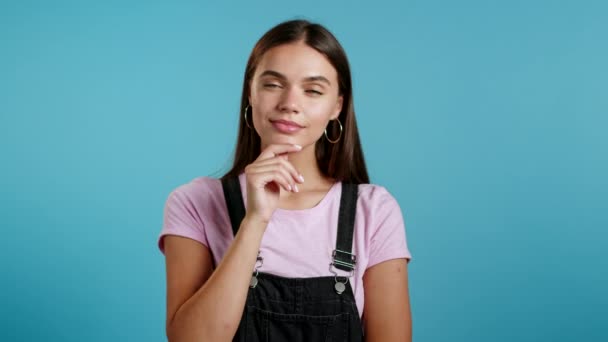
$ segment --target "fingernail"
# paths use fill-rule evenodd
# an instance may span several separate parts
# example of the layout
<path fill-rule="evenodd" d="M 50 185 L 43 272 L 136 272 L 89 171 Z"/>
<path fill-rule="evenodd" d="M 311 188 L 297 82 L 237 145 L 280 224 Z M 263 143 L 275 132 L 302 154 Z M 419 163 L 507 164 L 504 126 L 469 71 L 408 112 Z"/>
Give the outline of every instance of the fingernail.
<path fill-rule="evenodd" d="M 304 178 L 300 173 L 298 177 L 301 182 L 304 182 Z"/>
<path fill-rule="evenodd" d="M 302 146 L 300 145 L 294 144 L 295 147 L 299 149 L 302 149 Z"/>
<path fill-rule="evenodd" d="M 288 187 L 288 191 L 292 191 L 292 188 L 289 184 Z"/>
<path fill-rule="evenodd" d="M 297 186 L 298 185 L 294 185 L 294 190 L 295 192 L 299 192 L 299 190 Z"/>

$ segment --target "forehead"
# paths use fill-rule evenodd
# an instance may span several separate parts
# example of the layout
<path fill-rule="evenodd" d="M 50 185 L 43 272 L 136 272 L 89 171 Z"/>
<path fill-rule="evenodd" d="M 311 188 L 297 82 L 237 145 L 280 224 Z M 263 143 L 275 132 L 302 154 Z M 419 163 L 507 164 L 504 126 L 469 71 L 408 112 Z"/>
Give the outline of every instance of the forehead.
<path fill-rule="evenodd" d="M 257 67 L 255 74 L 256 76 L 267 70 L 272 70 L 280 73 L 286 76 L 289 80 L 296 81 L 300 79 L 312 76 L 323 76 L 330 80 L 333 84 L 337 84 L 337 73 L 335 69 L 324 55 L 302 42 L 298 42 L 276 46 L 269 50 L 264 54 Z"/>

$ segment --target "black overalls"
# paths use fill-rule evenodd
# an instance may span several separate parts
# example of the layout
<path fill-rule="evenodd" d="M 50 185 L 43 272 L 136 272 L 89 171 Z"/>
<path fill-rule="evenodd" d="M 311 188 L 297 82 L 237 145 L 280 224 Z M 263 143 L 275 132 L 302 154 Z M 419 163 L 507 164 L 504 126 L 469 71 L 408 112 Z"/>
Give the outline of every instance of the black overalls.
<path fill-rule="evenodd" d="M 352 277 L 356 261 L 355 255 L 351 255 L 357 196 L 357 185 L 343 183 L 340 204 L 336 248 L 332 255 L 328 255 L 329 270 L 336 275 L 310 278 L 287 278 L 261 272 L 255 271 L 250 286 L 242 318 L 233 341 L 243 342 L 274 341 L 286 342 L 363 341 L 363 331 L 353 291 L 347 277 L 338 276 L 334 268 L 349 271 Z M 245 215 L 245 210 L 239 180 L 236 177 L 222 180 L 223 189 L 234 235 L 238 232 L 240 224 Z M 257 268 L 263 260 L 263 256 L 258 256 Z"/>

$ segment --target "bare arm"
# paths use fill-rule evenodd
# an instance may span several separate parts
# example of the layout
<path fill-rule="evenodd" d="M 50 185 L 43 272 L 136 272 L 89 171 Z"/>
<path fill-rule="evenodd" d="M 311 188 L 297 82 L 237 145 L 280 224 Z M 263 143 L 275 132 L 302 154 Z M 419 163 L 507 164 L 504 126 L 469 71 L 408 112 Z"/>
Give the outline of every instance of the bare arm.
<path fill-rule="evenodd" d="M 175 236 L 166 236 L 164 240 L 167 278 L 167 315 L 166 330 L 169 341 L 173 342 L 186 341 L 231 341 L 238 328 L 246 300 L 249 284 L 266 223 L 245 217 L 234 240 L 215 272 L 212 268 L 212 257 L 207 247 L 191 239 Z"/>
<path fill-rule="evenodd" d="M 296 182 L 303 182 L 299 174 L 287 160 L 287 153 L 301 151 L 301 146 L 285 144 L 275 144 L 267 147 L 254 162 L 245 168 L 247 187 L 247 213 L 240 226 L 239 231 L 216 269 L 212 269 L 212 257 L 207 247 L 193 240 L 174 236 L 166 236 L 164 241 L 167 273 L 167 316 L 166 329 L 168 338 L 171 342 L 192 341 L 231 341 L 237 331 L 246 301 L 250 281 L 263 235 L 272 214 L 277 206 L 281 189 L 288 191 L 294 190 Z"/>
<path fill-rule="evenodd" d="M 365 291 L 364 322 L 367 342 L 380 341 L 384 342 L 399 341 L 412 341 L 412 326 L 408 287 L 407 264 L 406 259 L 394 259 L 377 264 L 366 270 L 363 280 Z"/>

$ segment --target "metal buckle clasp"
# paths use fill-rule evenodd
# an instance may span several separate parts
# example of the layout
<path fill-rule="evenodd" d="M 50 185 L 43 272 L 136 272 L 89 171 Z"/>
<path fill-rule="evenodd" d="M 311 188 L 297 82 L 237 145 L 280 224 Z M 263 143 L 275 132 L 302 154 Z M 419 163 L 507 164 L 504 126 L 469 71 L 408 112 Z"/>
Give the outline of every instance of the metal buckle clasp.
<path fill-rule="evenodd" d="M 354 271 L 356 264 L 356 256 L 354 254 L 336 249 L 332 254 L 332 263 L 329 264 L 329 269 L 332 274 L 334 274 L 335 282 L 335 287 L 334 285 L 335 290 L 338 294 L 342 294 L 346 289 L 346 284 L 348 284 L 349 278 L 354 275 Z M 340 277 L 345 279 L 344 283 L 338 280 L 338 273 L 333 269 L 335 268 L 337 269 L 336 265 L 340 265 L 346 267 L 350 269 L 350 274 L 346 277 L 342 276 Z M 341 253 L 349 255 L 351 263 L 345 262 L 337 259 L 336 257 L 337 253 Z"/>

